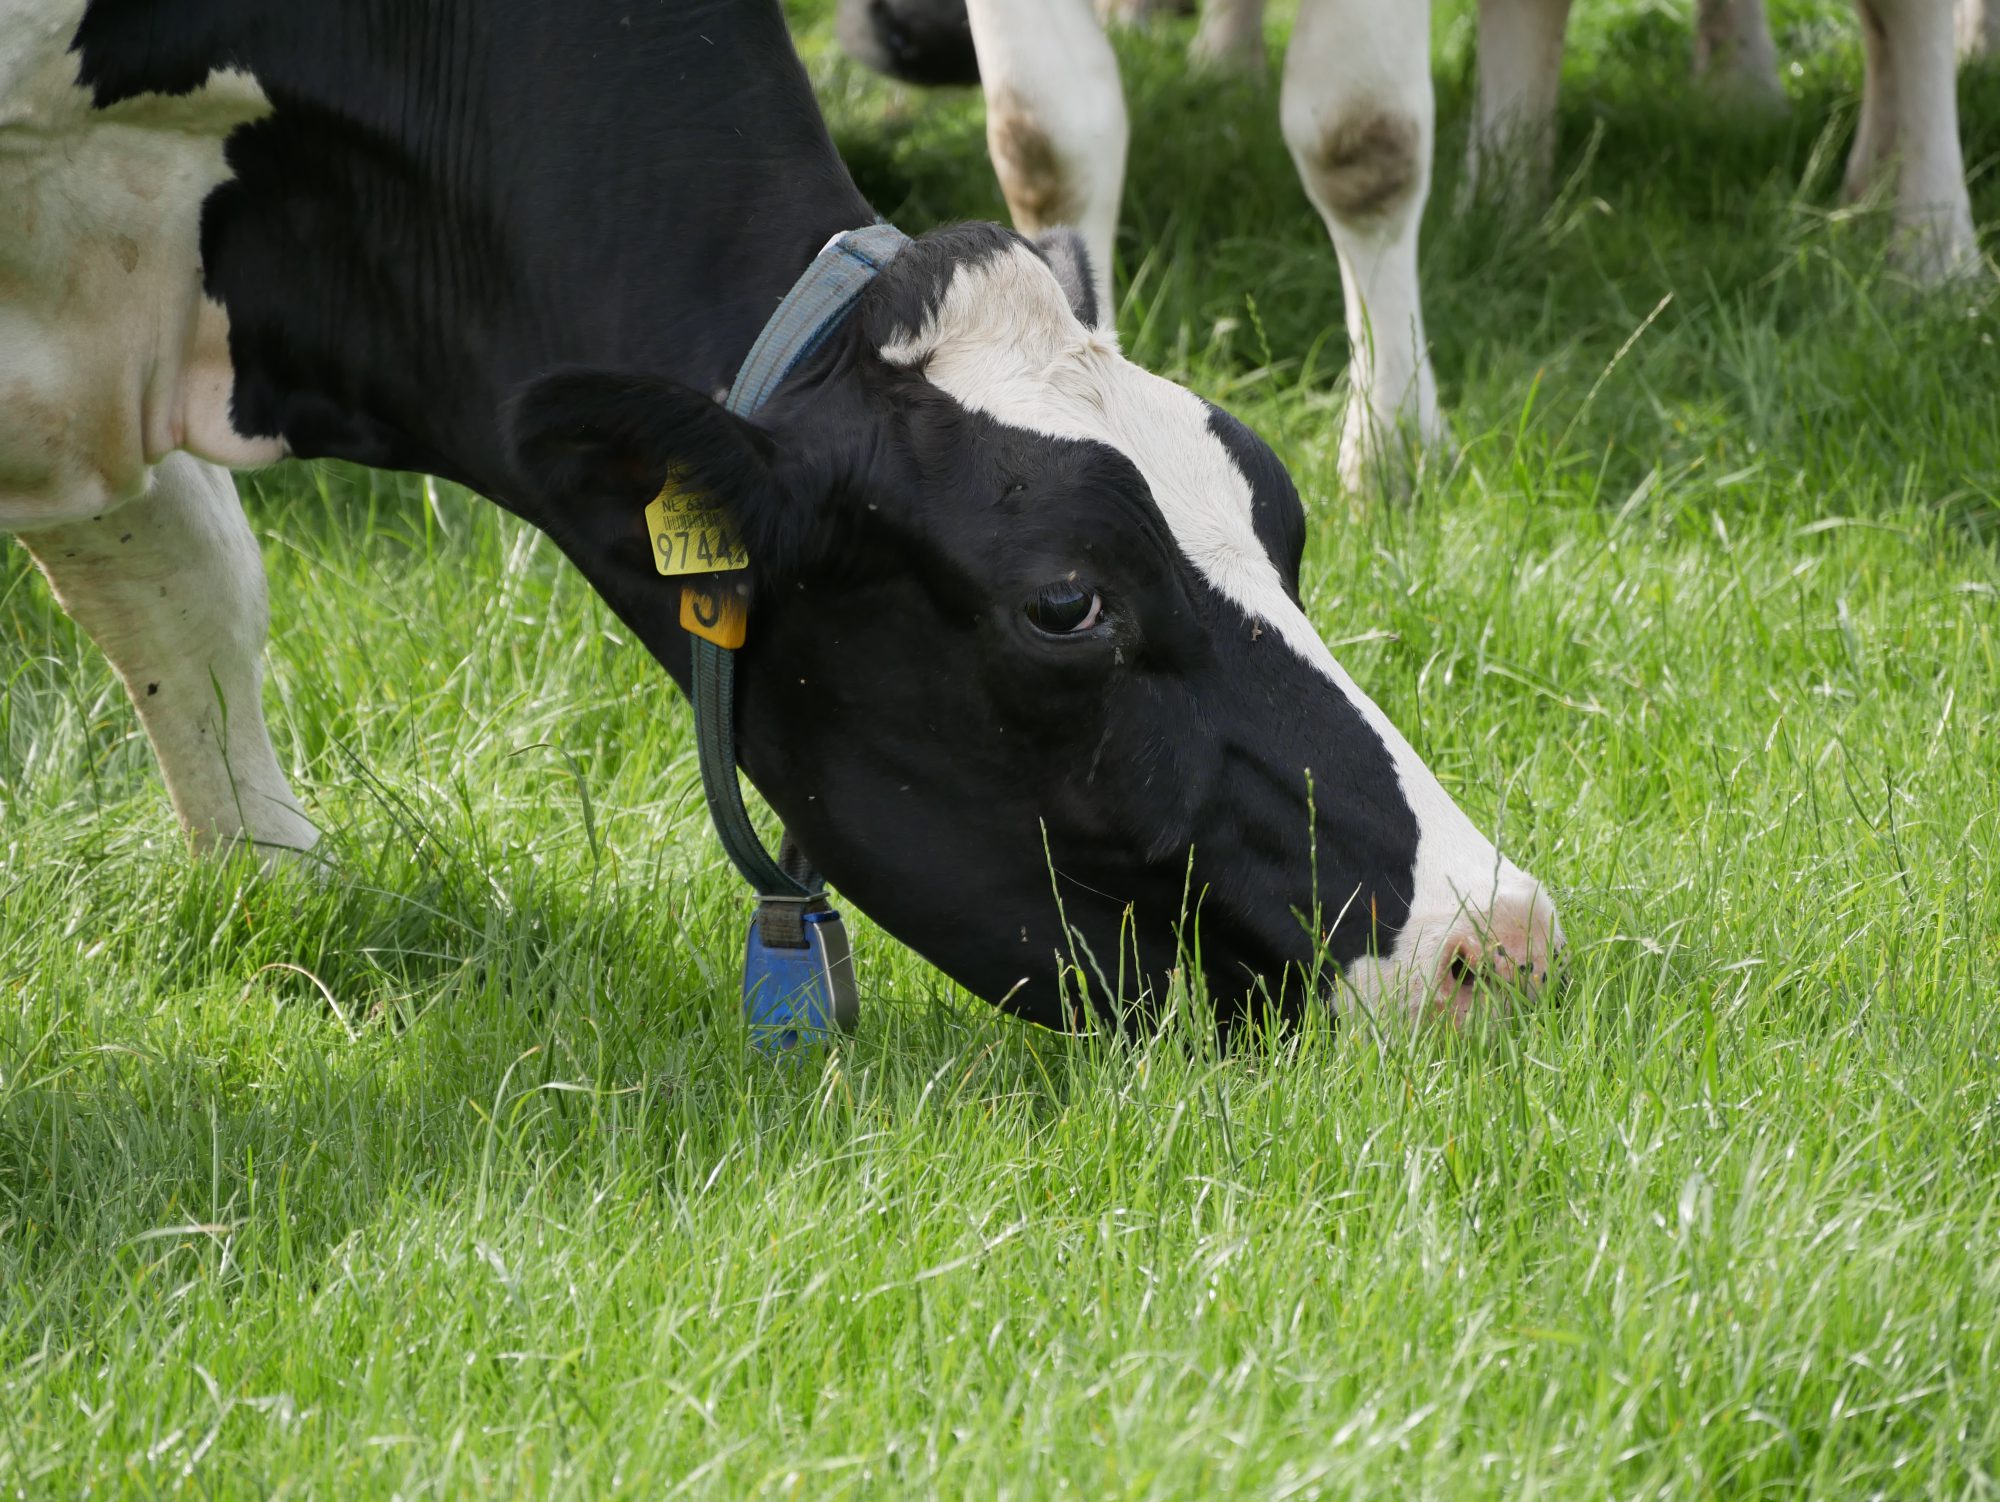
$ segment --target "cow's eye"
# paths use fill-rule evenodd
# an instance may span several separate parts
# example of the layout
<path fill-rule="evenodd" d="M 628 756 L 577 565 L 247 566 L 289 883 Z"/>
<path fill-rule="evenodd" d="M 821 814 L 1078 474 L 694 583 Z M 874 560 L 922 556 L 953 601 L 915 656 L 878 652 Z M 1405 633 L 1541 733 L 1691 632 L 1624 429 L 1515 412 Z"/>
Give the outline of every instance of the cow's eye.
<path fill-rule="evenodd" d="M 1049 635 L 1069 635 L 1087 631 L 1098 624 L 1102 616 L 1102 601 L 1094 591 L 1072 579 L 1046 585 L 1026 607 L 1028 618 L 1036 628 Z"/>

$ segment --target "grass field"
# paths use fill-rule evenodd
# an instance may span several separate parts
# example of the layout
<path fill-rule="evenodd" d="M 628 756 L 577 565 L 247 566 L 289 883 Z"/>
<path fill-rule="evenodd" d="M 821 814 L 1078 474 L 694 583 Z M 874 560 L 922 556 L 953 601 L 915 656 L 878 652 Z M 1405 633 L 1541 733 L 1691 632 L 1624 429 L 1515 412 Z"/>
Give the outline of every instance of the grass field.
<path fill-rule="evenodd" d="M 1986 292 L 1918 299 L 1884 268 L 1879 218 L 1833 208 L 1858 54 L 1842 7 L 1776 4 L 1795 110 L 1777 125 L 1715 118 L 1683 87 L 1685 3 L 1579 6 L 1554 209 L 1530 223 L 1448 214 L 1471 80 L 1466 6 L 1440 14 L 1441 180 L 1426 239 L 1427 312 L 1462 451 L 1427 472 L 1412 505 L 1351 504 L 1332 491 L 1343 347 L 1334 263 L 1285 161 L 1269 95 L 1182 77 L 1183 26 L 1122 42 L 1135 115 L 1120 328 L 1136 357 L 1233 406 L 1290 460 L 1315 520 L 1305 585 L 1313 617 L 1469 811 L 1559 891 L 1573 952 L 1561 1001 L 1480 1040 L 1429 1037 L 1383 1051 L 1354 1029 L 1220 1058 L 1182 1036 L 1134 1052 L 1006 1024 L 861 922 L 864 1029 L 823 1064 L 789 1073 L 746 1057 L 733 989 L 744 907 L 699 805 L 686 706 L 549 546 L 463 493 L 343 469 L 290 467 L 243 479 L 274 582 L 271 711 L 282 751 L 339 861 L 320 886 L 189 864 L 130 707 L 15 548 L 0 568 L 0 1496 L 1272 1497 L 1995 1496 L 2000 1477 L 2000 322 Z M 837 62 L 817 0 L 798 15 L 840 140 L 873 198 L 906 226 L 997 212 L 974 99 L 895 93 Z M 1963 81 L 1978 217 L 2000 216 L 2000 71 Z"/>

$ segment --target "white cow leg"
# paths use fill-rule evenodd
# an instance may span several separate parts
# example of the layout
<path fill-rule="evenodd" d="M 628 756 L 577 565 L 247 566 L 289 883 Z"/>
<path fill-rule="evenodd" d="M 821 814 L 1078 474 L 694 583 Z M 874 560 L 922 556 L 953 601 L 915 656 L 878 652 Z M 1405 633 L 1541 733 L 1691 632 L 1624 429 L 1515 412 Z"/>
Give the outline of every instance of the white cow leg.
<path fill-rule="evenodd" d="M 1968 58 L 2000 55 L 2000 0 L 1959 0 L 1957 11 L 1957 38 L 1960 55 Z"/>
<path fill-rule="evenodd" d="M 1468 137 L 1466 195 L 1505 204 L 1541 204 L 1549 192 L 1562 53 L 1570 0 L 1480 0 L 1477 97 L 1473 127 Z"/>
<path fill-rule="evenodd" d="M 1857 3 L 1864 47 L 1864 84 L 1861 108 L 1843 182 L 1843 199 L 1850 202 L 1862 200 L 1889 178 L 1894 158 L 1899 110 L 1895 95 L 1899 77 L 1888 65 L 1885 35 L 1867 6 Z"/>
<path fill-rule="evenodd" d="M 1862 112 L 1844 186 L 1849 198 L 1860 198 L 1893 180 L 1896 260 L 1915 280 L 1932 285 L 1975 270 L 1980 264 L 1965 179 L 1957 116 L 1953 0 L 1856 0 L 1864 33 L 1866 69 Z"/>
<path fill-rule="evenodd" d="M 1092 260 L 1099 308 L 1111 322 L 1111 262 L 1123 182 L 1129 129 L 1115 56 L 1087 0 L 969 0 L 968 13 L 986 101 L 988 149 L 1016 227 L 1029 234 L 1057 226 L 1073 226 L 1081 233 Z"/>
<path fill-rule="evenodd" d="M 1108 25 L 1144 25 L 1159 16 L 1192 13 L 1192 0 L 1096 0 L 1094 8 L 1101 21 Z"/>
<path fill-rule="evenodd" d="M 227 472 L 177 453 L 155 467 L 148 494 L 93 519 L 19 534 L 64 608 L 106 654 L 128 690 L 158 758 L 176 813 L 198 851 L 226 850 L 247 843 L 274 854 L 311 849 L 317 837 L 278 764 L 262 714 L 261 663 L 268 618 L 263 562 Z"/>
<path fill-rule="evenodd" d="M 1263 28 L 1264 0 L 1205 0 L 1196 36 L 1190 47 L 1190 59 L 1199 66 L 1227 72 L 1262 73 L 1267 61 Z"/>
<path fill-rule="evenodd" d="M 1776 111 L 1785 108 L 1786 100 L 1778 71 L 1776 50 L 1763 0 L 1699 0 L 1695 16 L 1694 74 L 1715 96 L 1742 106 Z"/>
<path fill-rule="evenodd" d="M 1441 445 L 1449 436 L 1439 409 L 1421 310 L 1417 255 L 1419 225 L 1429 186 L 1434 139 L 1434 101 L 1429 64 L 1428 0 L 1302 0 L 1285 67 L 1281 106 L 1282 129 L 1308 195 L 1327 225 L 1339 259 L 1351 356 L 1351 392 L 1338 458 L 1341 479 L 1356 490 L 1411 438 L 1424 445 Z"/>

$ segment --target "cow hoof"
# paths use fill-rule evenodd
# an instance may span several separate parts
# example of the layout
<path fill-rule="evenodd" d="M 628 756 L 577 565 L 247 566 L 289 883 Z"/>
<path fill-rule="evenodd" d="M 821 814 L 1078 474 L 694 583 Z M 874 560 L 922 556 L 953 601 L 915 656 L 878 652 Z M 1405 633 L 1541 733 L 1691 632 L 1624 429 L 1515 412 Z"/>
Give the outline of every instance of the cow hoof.
<path fill-rule="evenodd" d="M 255 864 L 261 876 L 268 878 L 288 877 L 295 874 L 322 882 L 330 878 L 335 864 L 324 851 L 315 832 L 306 844 L 255 839 L 244 834 L 219 839 L 196 837 L 193 842 L 194 854 L 203 861 L 222 863 L 241 861 Z"/>
<path fill-rule="evenodd" d="M 1751 117 L 1779 118 L 1789 113 L 1789 100 L 1776 74 L 1754 67 L 1720 65 L 1703 70 L 1698 69 L 1695 76 L 1697 83 L 1711 102 L 1724 110 Z"/>
<path fill-rule="evenodd" d="M 1980 253 L 1976 235 L 1968 225 L 1926 223 L 1897 229 L 1891 251 L 1891 265 L 1922 290 L 1942 290 L 1973 287 L 1991 280 L 1992 268 Z"/>

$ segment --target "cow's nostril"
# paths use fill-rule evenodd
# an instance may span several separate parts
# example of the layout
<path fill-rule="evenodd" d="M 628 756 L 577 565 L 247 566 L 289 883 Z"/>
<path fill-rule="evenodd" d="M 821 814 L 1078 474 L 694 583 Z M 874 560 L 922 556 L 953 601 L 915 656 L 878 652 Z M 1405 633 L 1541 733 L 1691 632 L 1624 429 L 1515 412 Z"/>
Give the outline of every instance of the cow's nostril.
<path fill-rule="evenodd" d="M 1534 884 L 1511 883 L 1480 908 L 1462 907 L 1444 928 L 1442 944 L 1430 951 L 1421 975 L 1412 976 L 1414 1014 L 1462 1024 L 1481 1014 L 1503 1015 L 1536 1003 L 1557 980 L 1557 962 L 1564 943 L 1552 904 Z"/>
<path fill-rule="evenodd" d="M 1450 938 L 1439 960 L 1432 1003 L 1439 1014 L 1461 1024 L 1477 1011 L 1496 1007 L 1503 1010 L 1534 1000 L 1543 990 L 1550 968 L 1550 957 L 1539 935 L 1498 935 L 1481 930 L 1461 931 Z"/>

